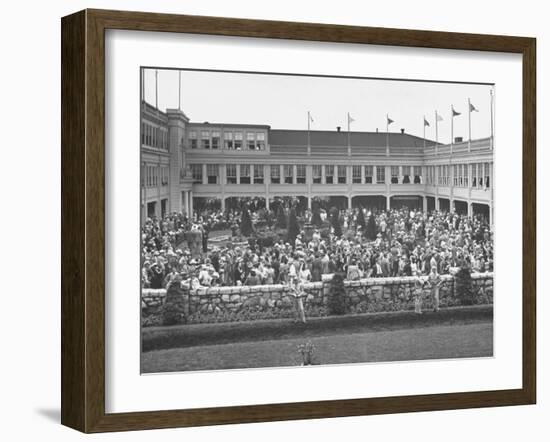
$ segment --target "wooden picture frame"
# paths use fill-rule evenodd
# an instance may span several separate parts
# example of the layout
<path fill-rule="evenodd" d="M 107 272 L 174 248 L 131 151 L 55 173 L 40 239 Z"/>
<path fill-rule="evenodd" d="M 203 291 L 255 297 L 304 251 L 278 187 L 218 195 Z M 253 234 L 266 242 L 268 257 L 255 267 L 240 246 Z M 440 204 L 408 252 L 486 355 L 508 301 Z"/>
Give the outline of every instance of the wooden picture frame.
<path fill-rule="evenodd" d="M 532 38 L 302 23 L 98 10 L 85 10 L 62 18 L 62 350 L 62 424 L 86 432 L 99 432 L 317 418 L 530 404 L 536 401 L 536 69 L 536 40 Z M 463 50 L 490 51 L 521 54 L 523 59 L 523 208 L 523 386 L 519 389 L 307 402 L 213 408 L 109 414 L 105 412 L 105 114 L 105 33 L 106 29 L 113 29 L 251 37 Z"/>

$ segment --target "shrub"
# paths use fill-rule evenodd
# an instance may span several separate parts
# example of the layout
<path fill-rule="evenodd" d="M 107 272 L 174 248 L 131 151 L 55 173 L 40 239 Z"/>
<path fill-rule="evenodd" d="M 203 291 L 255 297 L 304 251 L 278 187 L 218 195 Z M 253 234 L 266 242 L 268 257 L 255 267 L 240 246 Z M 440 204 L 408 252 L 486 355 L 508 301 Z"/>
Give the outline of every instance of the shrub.
<path fill-rule="evenodd" d="M 456 296 L 459 300 L 461 305 L 473 305 L 475 302 L 475 297 L 470 270 L 468 267 L 463 267 L 455 274 L 455 284 Z"/>
<path fill-rule="evenodd" d="M 346 295 L 343 276 L 341 273 L 335 273 L 330 283 L 330 288 L 327 305 L 329 314 L 334 315 L 341 315 L 345 314 L 347 310 Z"/>
<path fill-rule="evenodd" d="M 168 287 L 167 290 L 165 302 L 162 309 L 162 325 L 174 325 L 186 323 L 185 302 L 184 294 L 188 289 L 181 286 L 181 277 L 176 277 Z"/>
<path fill-rule="evenodd" d="M 277 216 L 277 220 L 275 226 L 278 228 L 282 229 L 286 229 L 287 227 L 287 221 L 285 213 L 282 205 L 280 205 L 278 209 Z"/>
<path fill-rule="evenodd" d="M 312 216 L 311 222 L 314 226 L 319 227 L 322 225 L 323 221 L 322 221 L 319 208 L 318 207 L 314 209 Z"/>
<path fill-rule="evenodd" d="M 242 235 L 247 237 L 251 235 L 253 231 L 253 227 L 251 218 L 248 209 L 244 209 L 242 215 L 240 230 Z"/>
<path fill-rule="evenodd" d="M 289 215 L 288 224 L 288 241 L 292 244 L 294 244 L 296 237 L 299 233 L 300 229 L 296 215 L 295 209 L 293 207 L 290 211 Z"/>
<path fill-rule="evenodd" d="M 358 230 L 364 231 L 366 227 L 366 224 L 364 216 L 363 209 L 361 208 L 360 207 L 359 212 L 357 219 L 357 224 Z"/>
<path fill-rule="evenodd" d="M 371 240 L 375 240 L 376 239 L 377 231 L 376 223 L 373 214 L 371 214 L 368 219 L 368 221 L 366 227 L 366 234 L 367 238 Z"/>

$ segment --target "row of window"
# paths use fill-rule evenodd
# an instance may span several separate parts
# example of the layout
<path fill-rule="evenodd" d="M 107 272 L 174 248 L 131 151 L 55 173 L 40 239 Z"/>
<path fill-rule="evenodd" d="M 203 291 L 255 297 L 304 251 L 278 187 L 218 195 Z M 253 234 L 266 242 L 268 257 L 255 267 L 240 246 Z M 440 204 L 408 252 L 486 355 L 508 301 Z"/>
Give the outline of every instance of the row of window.
<path fill-rule="evenodd" d="M 167 129 L 160 127 L 156 127 L 148 123 L 142 122 L 141 133 L 141 144 L 147 146 L 161 149 L 168 150 L 168 133 Z"/>
<path fill-rule="evenodd" d="M 245 165 L 227 164 L 225 167 L 227 184 L 264 184 L 264 165 Z M 280 165 L 270 165 L 270 182 L 274 184 L 306 184 L 306 165 Z M 348 184 L 348 167 L 344 165 L 312 165 L 312 184 Z M 386 180 L 386 166 L 368 166 L 354 165 L 351 169 L 351 182 L 355 184 L 384 184 Z M 396 184 L 422 184 L 422 168 L 418 166 L 402 166 L 401 172 L 399 166 L 391 166 L 391 183 Z M 206 184 L 220 184 L 219 166 L 215 164 L 206 164 Z M 197 182 L 203 183 L 203 164 L 191 164 L 192 177 Z"/>
<path fill-rule="evenodd" d="M 154 166 L 146 165 L 144 167 L 143 174 L 141 178 L 141 185 L 147 187 L 155 187 L 159 185 L 159 184 L 163 186 L 168 185 L 169 179 L 169 170 L 168 166 Z"/>
<path fill-rule="evenodd" d="M 449 165 L 427 166 L 426 171 L 426 180 L 427 184 L 448 186 L 452 184 L 455 187 L 490 188 L 491 167 L 490 163 L 476 163 L 474 164 L 461 164 Z"/>
<path fill-rule="evenodd" d="M 229 150 L 257 150 L 255 151 L 265 150 L 266 146 L 265 132 L 246 132 L 246 139 L 243 138 L 244 135 L 242 131 L 223 131 L 223 148 Z M 220 149 L 221 145 L 221 132 L 218 130 L 202 130 L 198 132 L 193 130 L 189 132 L 189 146 L 193 149 L 201 148 L 202 149 Z"/>

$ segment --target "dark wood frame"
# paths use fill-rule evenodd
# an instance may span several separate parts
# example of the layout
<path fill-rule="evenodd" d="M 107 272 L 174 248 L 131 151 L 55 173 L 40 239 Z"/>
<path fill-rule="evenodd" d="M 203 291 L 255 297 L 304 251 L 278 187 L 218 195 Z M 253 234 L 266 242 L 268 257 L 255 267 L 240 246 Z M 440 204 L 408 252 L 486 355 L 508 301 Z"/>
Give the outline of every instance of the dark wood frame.
<path fill-rule="evenodd" d="M 96 432 L 332 417 L 527 404 L 534 404 L 536 400 L 536 53 L 536 40 L 532 38 L 286 22 L 99 10 L 87 10 L 62 18 L 62 339 L 62 401 L 61 420 L 63 424 L 85 432 Z M 110 414 L 105 413 L 105 271 L 104 266 L 105 222 L 105 82 L 105 29 L 138 30 L 368 44 L 517 53 L 523 56 L 523 362 L 523 385 L 520 389 L 292 403 Z"/>

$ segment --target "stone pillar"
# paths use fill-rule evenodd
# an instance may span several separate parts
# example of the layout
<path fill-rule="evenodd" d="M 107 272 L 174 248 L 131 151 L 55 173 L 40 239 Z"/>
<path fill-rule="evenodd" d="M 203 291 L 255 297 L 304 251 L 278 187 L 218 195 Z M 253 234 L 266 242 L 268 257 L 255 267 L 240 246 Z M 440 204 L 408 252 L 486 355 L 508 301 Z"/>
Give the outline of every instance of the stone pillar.
<path fill-rule="evenodd" d="M 467 207 L 467 215 L 470 219 L 473 215 L 473 210 L 472 203 L 469 201 L 468 200 Z"/>
<path fill-rule="evenodd" d="M 352 196 L 348 195 L 348 209 L 351 209 L 352 207 Z"/>
<path fill-rule="evenodd" d="M 193 218 L 193 192 L 191 191 L 189 191 L 189 217 L 192 218 Z"/>
<path fill-rule="evenodd" d="M 168 120 L 168 149 L 170 157 L 169 164 L 169 199 L 168 210 L 171 212 L 181 212 L 182 208 L 180 178 L 182 166 L 185 170 L 185 150 L 182 140 L 185 140 L 186 126 L 189 120 L 181 110 L 175 109 L 167 109 L 166 113 Z"/>
<path fill-rule="evenodd" d="M 386 196 L 386 210 L 390 210 L 391 208 L 391 198 L 388 194 L 388 196 Z"/>
<path fill-rule="evenodd" d="M 428 209 L 427 204 L 427 198 L 428 197 L 424 196 L 422 197 L 423 211 L 424 212 L 426 213 Z"/>
<path fill-rule="evenodd" d="M 189 212 L 189 196 L 187 191 L 183 191 L 183 210 L 188 216 Z"/>

